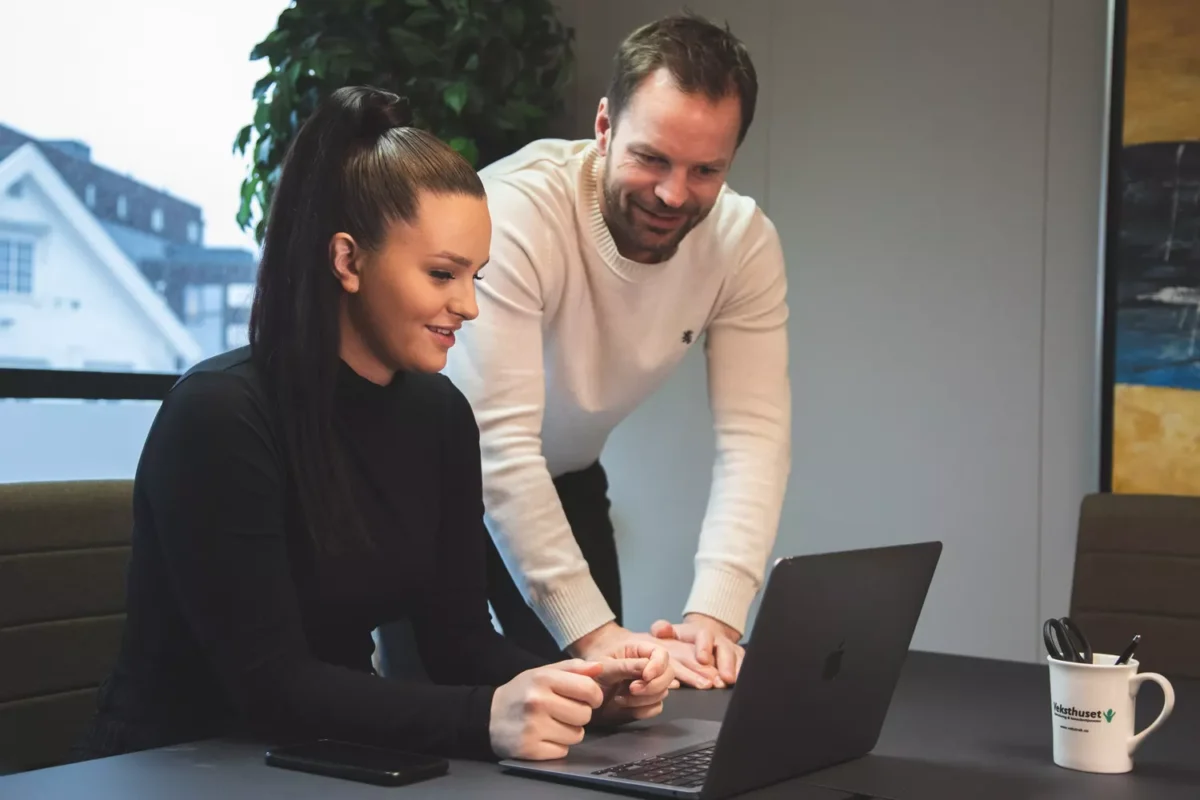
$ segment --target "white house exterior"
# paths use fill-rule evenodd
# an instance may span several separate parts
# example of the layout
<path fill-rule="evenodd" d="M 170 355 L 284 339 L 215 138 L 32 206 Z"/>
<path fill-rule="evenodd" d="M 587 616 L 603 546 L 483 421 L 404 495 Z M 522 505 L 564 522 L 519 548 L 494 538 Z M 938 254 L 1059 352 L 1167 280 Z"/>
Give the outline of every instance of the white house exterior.
<path fill-rule="evenodd" d="M 0 162 L 0 367 L 19 367 L 166 372 L 177 372 L 202 357 L 202 349 L 166 303 L 33 142 L 19 147 Z"/>

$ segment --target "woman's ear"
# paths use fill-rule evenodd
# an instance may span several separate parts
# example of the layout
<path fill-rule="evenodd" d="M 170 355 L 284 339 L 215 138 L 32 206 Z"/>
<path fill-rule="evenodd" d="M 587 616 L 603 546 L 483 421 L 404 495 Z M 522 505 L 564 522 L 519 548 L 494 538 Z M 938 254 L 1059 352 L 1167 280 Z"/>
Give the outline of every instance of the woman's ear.
<path fill-rule="evenodd" d="M 330 241 L 329 248 L 329 256 L 332 271 L 344 290 L 349 293 L 358 293 L 360 285 L 361 262 L 363 253 L 354 240 L 349 234 L 339 232 L 334 234 Z"/>

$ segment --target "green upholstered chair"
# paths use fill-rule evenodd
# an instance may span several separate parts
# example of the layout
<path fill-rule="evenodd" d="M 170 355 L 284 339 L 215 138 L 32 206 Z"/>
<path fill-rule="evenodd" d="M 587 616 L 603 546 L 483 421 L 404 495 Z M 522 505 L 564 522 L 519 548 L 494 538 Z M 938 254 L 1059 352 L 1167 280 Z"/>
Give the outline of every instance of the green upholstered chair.
<path fill-rule="evenodd" d="M 93 713 L 97 688 L 116 660 L 124 621 L 125 581 L 132 528 L 132 480 L 0 484 L 0 775 L 60 764 Z"/>

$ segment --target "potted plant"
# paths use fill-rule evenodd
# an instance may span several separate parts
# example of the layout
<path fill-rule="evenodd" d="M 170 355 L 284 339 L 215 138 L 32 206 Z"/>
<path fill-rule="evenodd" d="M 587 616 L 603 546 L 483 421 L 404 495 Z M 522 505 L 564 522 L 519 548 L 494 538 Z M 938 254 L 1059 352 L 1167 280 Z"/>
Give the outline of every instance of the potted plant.
<path fill-rule="evenodd" d="M 544 135 L 563 106 L 564 90 L 572 77 L 574 30 L 561 25 L 552 0 L 297 0 L 279 16 L 276 28 L 250 53 L 251 60 L 267 59 L 270 71 L 254 85 L 253 95 L 257 103 L 254 119 L 237 133 L 234 151 L 251 155 L 248 173 L 242 183 L 238 223 L 245 230 L 253 227 L 259 243 L 282 160 L 294 135 L 325 95 L 345 85 L 372 85 L 405 96 L 410 102 L 414 125 L 431 131 L 479 168 Z"/>

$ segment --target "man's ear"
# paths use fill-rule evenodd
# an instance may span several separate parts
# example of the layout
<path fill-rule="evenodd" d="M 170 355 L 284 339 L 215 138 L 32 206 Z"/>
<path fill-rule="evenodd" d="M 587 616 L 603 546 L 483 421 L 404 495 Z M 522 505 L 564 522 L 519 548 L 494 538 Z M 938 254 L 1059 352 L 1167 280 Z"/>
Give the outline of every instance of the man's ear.
<path fill-rule="evenodd" d="M 595 136 L 600 154 L 606 156 L 610 147 L 613 130 L 612 120 L 609 114 L 609 107 L 607 97 L 600 99 L 595 120 Z"/>
<path fill-rule="evenodd" d="M 331 269 L 343 289 L 349 293 L 358 293 L 360 285 L 361 262 L 363 253 L 354 240 L 349 234 L 339 232 L 334 234 L 329 243 L 329 254 Z"/>

